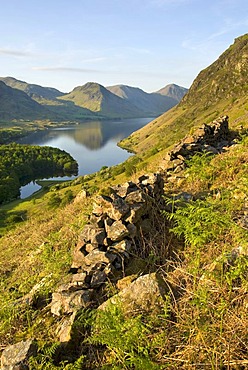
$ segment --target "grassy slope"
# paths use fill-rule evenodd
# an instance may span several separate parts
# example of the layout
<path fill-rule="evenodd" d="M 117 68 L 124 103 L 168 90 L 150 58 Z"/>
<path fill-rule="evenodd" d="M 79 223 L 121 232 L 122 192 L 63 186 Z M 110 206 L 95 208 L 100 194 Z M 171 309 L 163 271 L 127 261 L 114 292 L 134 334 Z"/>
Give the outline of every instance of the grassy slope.
<path fill-rule="evenodd" d="M 248 141 L 246 137 L 243 142 L 230 150 L 207 161 L 203 158 L 200 164 L 193 161 L 185 177 L 165 188 L 167 194 L 189 191 L 196 196 L 200 193 L 208 194 L 206 199 L 199 204 L 210 216 L 194 231 L 193 237 L 188 223 L 181 225 L 188 240 L 184 246 L 183 239 L 179 242 L 175 236 L 170 236 L 170 249 L 176 251 L 177 258 L 160 255 L 163 244 L 162 230 L 156 232 L 161 235 L 161 241 L 157 240 L 157 245 L 147 241 L 154 257 L 145 265 L 152 271 L 162 265 L 167 281 L 174 285 L 180 296 L 169 303 L 167 316 L 160 319 L 145 317 L 145 322 L 152 320 L 153 326 L 149 330 L 149 337 L 155 347 L 150 347 L 149 358 L 161 368 L 166 362 L 174 370 L 174 359 L 180 361 L 181 369 L 191 369 L 190 363 L 212 364 L 216 370 L 220 368 L 222 361 L 235 361 L 248 361 L 244 352 L 243 345 L 246 341 L 248 323 L 246 313 L 247 275 L 247 230 L 241 223 L 248 190 L 247 166 L 248 160 Z M 2 343 L 15 342 L 30 336 L 38 338 L 40 343 L 56 341 L 55 331 L 58 323 L 47 310 L 39 311 L 36 306 L 28 309 L 25 305 L 13 305 L 15 301 L 29 292 L 35 284 L 44 281 L 40 294 L 48 295 L 65 278 L 70 266 L 71 252 L 77 242 L 78 235 L 90 212 L 91 198 L 80 198 L 64 207 L 49 209 L 49 200 L 56 189 L 56 194 L 63 198 L 68 188 L 76 195 L 83 185 L 78 183 L 74 185 L 57 187 L 42 195 L 37 194 L 33 199 L 20 202 L 12 212 L 26 212 L 28 219 L 0 239 L 1 302 L 0 303 L 1 323 L 0 331 Z M 92 189 L 107 188 L 112 181 L 105 170 L 85 180 L 83 186 Z M 227 258 L 236 248 L 242 248 L 243 257 L 226 270 Z M 218 231 L 209 237 L 208 230 L 214 228 Z M 186 221 L 195 215 L 195 209 L 193 215 L 189 212 L 185 217 Z M 202 239 L 198 238 L 195 244 L 194 235 L 201 235 Z M 193 219 L 193 225 L 197 224 L 197 219 Z M 118 176 L 114 182 L 121 182 Z M 100 360 L 101 350 L 98 355 Z"/>
<path fill-rule="evenodd" d="M 248 184 L 247 172 L 248 154 L 248 137 L 228 151 L 210 159 L 205 157 L 192 161 L 186 174 L 179 181 L 166 185 L 165 190 L 169 195 L 184 191 L 188 191 L 200 199 L 190 207 L 179 207 L 179 212 L 173 216 L 175 224 L 170 224 L 174 232 L 170 238 L 170 250 L 175 251 L 170 257 L 161 255 L 164 239 L 154 241 L 154 232 L 152 240 L 146 241 L 151 253 L 146 265 L 152 270 L 162 267 L 167 281 L 174 287 L 174 293 L 168 300 L 164 311 L 160 315 L 142 318 L 149 340 L 146 344 L 150 363 L 147 368 L 152 369 L 151 363 L 157 364 L 159 369 L 200 369 L 207 366 L 213 369 L 244 369 L 248 362 L 247 276 L 248 267 L 247 254 L 247 243 L 248 237 L 246 224 Z M 53 210 L 49 206 L 49 200 L 55 191 L 62 198 L 66 197 L 66 192 L 69 188 L 75 195 L 80 191 L 82 184 L 73 183 L 69 187 L 53 188 L 49 192 L 35 196 L 32 200 L 23 201 L 6 212 L 24 212 L 29 218 L 5 234 L 0 240 L 1 301 L 0 305 L 1 323 L 0 332 L 2 344 L 9 343 L 29 337 L 36 337 L 42 343 L 55 341 L 57 322 L 46 309 L 42 311 L 22 305 L 14 305 L 15 300 L 27 294 L 35 284 L 45 278 L 43 294 L 48 296 L 63 279 L 70 266 L 71 251 L 77 242 L 78 234 L 90 211 L 91 198 L 81 199 Z M 223 114 L 228 114 L 233 127 L 241 124 L 247 127 L 247 100 L 242 91 L 236 91 L 237 100 L 232 96 L 217 101 L 215 105 L 203 109 L 199 106 L 191 106 L 187 100 L 129 138 L 125 143 L 139 152 L 139 157 L 148 161 L 151 169 L 156 168 L 154 164 L 167 148 L 186 134 L 190 128 Z M 131 167 L 126 165 L 126 172 L 119 175 L 117 171 L 107 169 L 83 180 L 85 186 L 92 192 L 98 189 L 105 189 L 113 182 L 120 183 L 133 176 L 127 175 Z M 94 369 L 102 367 L 107 358 L 109 364 L 119 360 L 115 357 L 118 341 L 113 337 L 112 349 L 103 356 L 101 346 L 91 347 L 89 352 L 98 354 L 93 359 L 86 356 L 87 361 L 82 368 Z M 136 338 L 134 325 L 130 325 L 126 332 L 120 332 L 124 339 Z M 155 147 L 159 150 L 154 156 L 146 153 Z M 47 356 L 46 361 L 49 369 L 56 369 Z M 142 161 L 138 165 L 142 171 Z M 155 231 L 162 236 L 163 231 Z M 229 259 L 236 253 L 234 260 Z M 117 318 L 112 314 L 113 322 Z M 136 160 L 131 158 L 127 163 Z"/>
<path fill-rule="evenodd" d="M 247 126 L 248 120 L 248 103 L 247 99 L 248 83 L 247 79 L 248 71 L 248 33 L 236 40 L 234 44 L 220 56 L 218 60 L 199 74 L 193 83 L 189 91 L 178 105 L 155 120 L 148 125 L 133 134 L 128 138 L 123 140 L 120 145 L 138 153 L 142 153 L 146 151 L 151 147 L 156 147 L 160 150 L 166 148 L 175 142 L 183 138 L 186 133 L 192 128 L 200 125 L 204 122 L 208 123 L 220 115 L 228 114 L 232 128 L 242 124 Z"/>

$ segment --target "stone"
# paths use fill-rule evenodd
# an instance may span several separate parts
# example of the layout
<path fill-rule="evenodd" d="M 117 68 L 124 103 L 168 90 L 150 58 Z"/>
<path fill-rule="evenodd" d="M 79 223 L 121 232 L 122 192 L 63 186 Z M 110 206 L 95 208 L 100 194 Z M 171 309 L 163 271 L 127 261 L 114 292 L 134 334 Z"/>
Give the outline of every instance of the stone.
<path fill-rule="evenodd" d="M 91 253 L 93 250 L 98 249 L 98 244 L 94 243 L 96 244 L 93 244 L 89 243 L 85 245 L 85 250 L 87 253 Z M 103 239 L 103 243 L 104 245 L 104 241 Z"/>
<path fill-rule="evenodd" d="M 72 256 L 73 261 L 72 264 L 72 268 L 78 268 L 84 263 L 84 259 L 87 254 L 87 252 L 85 249 L 85 244 L 84 244 L 81 242 L 79 242 L 73 251 Z"/>
<path fill-rule="evenodd" d="M 119 220 L 120 221 L 115 221 L 112 225 L 108 227 L 107 232 L 107 237 L 113 241 L 113 242 L 122 240 L 124 238 L 129 235 L 129 232 L 126 226 Z"/>
<path fill-rule="evenodd" d="M 108 214 L 111 218 L 118 221 L 119 220 L 126 214 L 127 214 L 130 208 L 129 206 L 124 199 L 119 196 L 115 194 L 112 194 L 111 199 L 112 197 L 113 201 L 111 205 L 111 209 Z"/>
<path fill-rule="evenodd" d="M 193 134 L 194 140 L 194 141 L 198 140 L 200 138 L 204 137 L 205 133 L 205 127 L 204 126 L 197 129 L 196 128 L 196 132 L 195 130 Z"/>
<path fill-rule="evenodd" d="M 186 144 L 191 144 L 195 142 L 195 138 L 194 135 L 190 135 L 186 136 L 183 140 L 183 143 Z"/>
<path fill-rule="evenodd" d="M 87 288 L 87 285 L 85 285 L 86 274 L 84 274 L 84 280 L 82 281 L 83 280 L 73 279 L 72 277 L 72 281 L 68 283 L 60 285 L 57 289 L 57 292 L 60 293 L 69 293 L 74 292 L 80 290 L 84 288 Z M 82 274 L 74 274 L 76 275 L 74 276 L 78 275 L 77 276 L 81 275 L 82 277 Z"/>
<path fill-rule="evenodd" d="M 60 325 L 58 329 L 58 337 L 60 342 L 63 343 L 68 343 L 71 339 L 72 338 L 73 326 L 77 312 L 74 312 L 73 314 L 68 317 L 65 317 Z"/>
<path fill-rule="evenodd" d="M 89 219 L 91 224 L 98 228 L 103 228 L 104 226 L 105 215 L 97 216 L 93 214 L 91 214 Z"/>
<path fill-rule="evenodd" d="M 219 153 L 219 152 L 215 147 L 205 144 L 203 146 L 203 151 L 210 153 L 215 155 Z"/>
<path fill-rule="evenodd" d="M 162 185 L 163 188 L 163 180 L 162 176 L 158 173 L 152 173 L 154 174 L 146 175 L 144 177 L 144 175 L 139 178 L 139 182 L 143 185 Z"/>
<path fill-rule="evenodd" d="M 107 274 L 105 270 L 101 271 L 102 270 L 97 270 L 93 272 L 90 283 L 91 288 L 95 288 L 98 287 L 104 283 L 107 279 Z"/>
<path fill-rule="evenodd" d="M 130 208 L 130 212 L 126 215 L 125 220 L 125 221 L 130 223 L 131 224 L 137 224 L 146 213 L 147 215 L 148 209 L 147 204 L 145 203 L 136 203 L 138 204 L 133 204 Z"/>
<path fill-rule="evenodd" d="M 74 282 L 82 282 L 84 283 L 86 279 L 87 275 L 85 272 L 80 272 L 82 273 L 77 273 L 72 275 L 71 281 Z"/>
<path fill-rule="evenodd" d="M 137 190 L 133 192 L 128 194 L 125 199 L 128 204 L 143 203 L 144 203 L 148 200 L 148 196 L 141 190 Z"/>
<path fill-rule="evenodd" d="M 100 195 L 95 198 L 93 202 L 93 206 L 92 213 L 97 216 L 101 216 L 105 214 L 107 208 L 108 209 L 111 205 L 112 200 L 108 197 L 102 196 Z"/>
<path fill-rule="evenodd" d="M 57 316 L 61 316 L 63 314 L 71 314 L 78 311 L 79 309 L 87 307 L 90 304 L 92 295 L 92 290 L 88 289 L 86 290 L 81 290 L 74 292 L 70 293 L 66 292 L 56 292 L 52 294 L 51 311 L 51 313 Z"/>
<path fill-rule="evenodd" d="M 112 304 L 120 304 L 125 314 L 131 314 L 138 311 L 154 312 L 157 308 L 162 306 L 164 302 L 164 297 L 169 291 L 169 289 L 162 278 L 158 273 L 154 273 L 145 275 L 138 278 L 117 294 L 106 301 L 98 307 L 98 310 L 106 310 Z"/>
<path fill-rule="evenodd" d="M 80 235 L 80 241 L 85 242 L 89 242 L 93 244 L 95 243 L 100 244 L 102 244 L 106 236 L 105 229 L 96 227 L 93 225 L 87 224 L 89 225 L 85 225 Z"/>
<path fill-rule="evenodd" d="M 107 217 L 104 222 L 105 227 L 106 231 L 107 232 L 108 232 L 108 228 L 116 221 L 112 219 L 113 218 Z"/>
<path fill-rule="evenodd" d="M 179 159 L 174 159 L 171 163 L 171 169 L 174 170 L 175 168 L 184 164 L 184 161 Z"/>
<path fill-rule="evenodd" d="M 106 265 L 114 261 L 115 259 L 115 255 L 111 253 L 106 252 L 97 250 L 93 250 L 92 252 L 88 254 L 85 258 L 84 264 L 86 264 L 82 267 L 89 266 L 92 268 L 98 266 Z"/>
<path fill-rule="evenodd" d="M 116 286 L 119 291 L 123 290 L 129 286 L 130 286 L 131 283 L 136 279 L 137 279 L 137 274 L 134 274 L 126 276 L 121 279 L 118 280 L 116 284 Z"/>
<path fill-rule="evenodd" d="M 125 198 L 127 194 L 133 191 L 138 189 L 136 184 L 134 182 L 130 181 L 120 185 L 112 186 L 112 188 L 120 197 Z"/>
<path fill-rule="evenodd" d="M 109 246 L 110 251 L 115 251 L 119 253 L 124 252 L 130 252 L 132 244 L 131 241 L 125 239 L 121 241 L 118 243 L 114 243 L 110 248 Z"/>
<path fill-rule="evenodd" d="M 36 356 L 37 352 L 37 346 L 36 342 L 32 339 L 28 339 L 30 340 L 19 342 L 13 345 L 11 345 L 5 348 L 2 354 L 1 359 L 1 369 L 4 370 L 24 370 L 29 369 L 28 364 L 28 359 L 32 356 Z"/>

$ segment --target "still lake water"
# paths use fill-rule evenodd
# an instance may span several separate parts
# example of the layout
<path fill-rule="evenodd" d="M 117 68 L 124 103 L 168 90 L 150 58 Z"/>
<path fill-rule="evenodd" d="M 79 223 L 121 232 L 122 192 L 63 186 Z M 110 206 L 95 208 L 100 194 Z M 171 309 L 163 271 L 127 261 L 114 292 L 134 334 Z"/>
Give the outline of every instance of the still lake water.
<path fill-rule="evenodd" d="M 33 133 L 17 142 L 25 144 L 56 147 L 70 153 L 73 158 L 78 162 L 79 171 L 77 176 L 94 173 L 99 170 L 104 166 L 112 166 L 120 163 L 126 160 L 131 154 L 117 146 L 118 142 L 140 128 L 144 126 L 154 118 L 140 118 L 134 119 L 96 121 L 90 121 L 76 125 L 48 129 Z M 35 181 L 21 188 L 21 198 L 24 199 L 39 189 L 40 187 Z M 71 177 L 55 178 L 61 180 L 74 179 L 75 177 Z"/>

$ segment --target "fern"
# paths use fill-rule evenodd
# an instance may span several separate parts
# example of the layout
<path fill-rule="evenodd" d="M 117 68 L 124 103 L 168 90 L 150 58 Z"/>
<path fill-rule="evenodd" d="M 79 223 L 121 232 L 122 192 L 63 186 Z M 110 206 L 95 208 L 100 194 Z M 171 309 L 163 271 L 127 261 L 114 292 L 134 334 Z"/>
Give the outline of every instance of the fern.
<path fill-rule="evenodd" d="M 91 344 L 105 346 L 109 354 L 108 358 L 111 365 L 111 369 L 117 369 L 156 370 L 162 368 L 153 362 L 150 355 L 151 343 L 149 340 L 150 328 L 143 323 L 141 316 L 131 317 L 125 317 L 119 304 L 116 305 L 110 305 L 107 310 L 99 312 L 93 325 L 93 331 L 91 337 L 87 339 L 87 342 Z"/>
<path fill-rule="evenodd" d="M 219 235 L 229 228 L 232 222 L 229 215 L 222 212 L 218 205 L 199 199 L 198 200 L 189 202 L 178 208 L 177 208 L 175 212 L 170 214 L 166 213 L 166 215 L 169 219 L 174 221 L 174 226 L 170 229 L 177 237 L 184 237 L 186 244 L 200 247 L 204 245 L 204 244 L 213 240 Z"/>

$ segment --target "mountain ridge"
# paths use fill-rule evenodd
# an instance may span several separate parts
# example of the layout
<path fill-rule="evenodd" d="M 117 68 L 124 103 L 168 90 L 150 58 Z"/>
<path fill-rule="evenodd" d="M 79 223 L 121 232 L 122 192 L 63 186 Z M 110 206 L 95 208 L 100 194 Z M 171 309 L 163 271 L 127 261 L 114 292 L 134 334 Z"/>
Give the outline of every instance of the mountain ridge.
<path fill-rule="evenodd" d="M 51 112 L 52 119 L 63 120 L 82 120 L 94 118 L 127 118 L 150 117 L 158 116 L 178 103 L 178 98 L 174 99 L 173 96 L 167 96 L 157 92 L 151 93 L 147 93 L 140 89 L 125 85 L 117 85 L 110 87 L 106 87 L 96 82 L 87 82 L 86 84 L 77 86 L 70 92 L 65 94 L 58 90 L 51 87 L 44 87 L 39 85 L 33 84 L 18 80 L 13 77 L 0 77 L 0 80 L 8 86 L 21 91 L 25 93 L 34 101 L 47 109 L 46 116 L 49 120 L 49 112 Z M 30 111 L 30 117 L 26 114 L 27 119 L 29 118 L 34 119 L 34 114 Z M 5 118 L 8 119 L 8 115 L 5 111 Z M 123 92 L 119 93 L 122 88 Z"/>
<path fill-rule="evenodd" d="M 107 89 L 118 96 L 130 102 L 146 114 L 154 115 L 156 116 L 161 114 L 168 110 L 174 106 L 178 103 L 178 97 L 176 98 L 174 97 L 172 91 L 170 96 L 166 94 L 167 93 L 162 94 L 158 92 L 146 93 L 141 89 L 136 87 L 132 87 L 127 85 L 116 85 L 112 86 L 108 86 Z M 161 91 L 166 91 L 167 86 L 161 89 Z M 175 85 L 171 84 L 171 86 L 177 86 Z"/>
<path fill-rule="evenodd" d="M 57 98 L 59 96 L 63 95 L 64 93 L 54 88 L 50 87 L 45 87 L 35 84 L 31 84 L 24 81 L 18 80 L 16 78 L 8 76 L 9 77 L 0 77 L 0 80 L 10 87 L 18 89 L 23 91 L 34 100 L 38 102 L 42 99 L 39 98 L 49 99 L 53 100 Z"/>
<path fill-rule="evenodd" d="M 0 239 L 0 270 L 1 274 L 0 333 L 3 352 L 2 363 L 13 367 L 20 366 L 19 352 L 27 354 L 23 361 L 33 369 L 135 369 L 190 369 L 203 368 L 244 370 L 248 362 L 247 340 L 248 276 L 248 172 L 248 113 L 247 96 L 248 34 L 238 40 L 214 63 L 199 74 L 181 103 L 153 121 L 145 128 L 130 136 L 127 141 L 138 153 L 119 165 L 111 167 L 104 166 L 99 172 L 81 177 L 71 182 L 58 184 L 7 210 L 2 209 L 4 233 Z M 164 160 L 167 166 L 158 168 Z"/>

